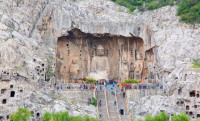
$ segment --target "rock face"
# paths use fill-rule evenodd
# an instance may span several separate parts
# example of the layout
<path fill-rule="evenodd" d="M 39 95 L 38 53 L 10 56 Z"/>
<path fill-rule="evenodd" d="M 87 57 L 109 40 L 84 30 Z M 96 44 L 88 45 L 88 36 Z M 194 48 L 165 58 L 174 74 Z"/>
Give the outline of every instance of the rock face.
<path fill-rule="evenodd" d="M 147 98 L 142 98 L 146 103 L 139 103 L 138 108 L 142 105 L 149 105 L 155 99 L 160 101 L 168 101 L 169 99 L 178 100 L 175 93 L 177 88 L 176 83 L 180 81 L 186 81 L 184 85 L 188 85 L 189 81 L 199 81 L 200 79 L 198 71 L 188 69 L 191 65 L 192 59 L 200 57 L 200 25 L 190 25 L 179 22 L 176 14 L 177 6 L 172 7 L 168 6 L 153 11 L 149 11 L 135 15 L 130 14 L 123 12 L 117 12 L 120 10 L 126 11 L 127 9 L 117 5 L 110 1 L 104 0 L 78 0 L 74 3 L 73 0 L 32 0 L 28 1 L 22 0 L 12 0 L 14 1 L 3 0 L 0 4 L 0 65 L 0 71 L 7 76 L 16 75 L 25 77 L 36 84 L 44 81 L 53 79 L 54 75 L 54 67 L 55 69 L 55 74 L 58 78 L 63 79 L 71 78 L 69 68 L 74 57 L 82 58 L 78 66 L 83 69 L 84 73 L 79 70 L 80 78 L 86 77 L 90 75 L 90 70 L 93 57 L 96 56 L 96 50 L 91 48 L 101 45 L 106 49 L 110 48 L 108 55 L 105 50 L 105 58 L 108 58 L 110 69 L 109 75 L 102 74 L 109 79 L 119 79 L 123 80 L 128 77 L 135 77 L 135 52 L 139 47 L 143 62 L 142 78 L 153 78 L 159 81 L 165 80 L 164 88 L 169 89 L 171 97 L 162 97 L 158 96 Z M 60 102 L 60 106 L 54 105 L 58 110 L 62 110 L 64 104 Z M 74 34 L 78 31 L 71 32 L 75 29 L 85 34 L 77 34 L 75 37 L 70 34 Z M 159 105 L 155 105 L 151 110 L 157 112 Z M 132 44 L 132 53 L 128 45 L 139 42 L 142 45 Z M 144 111 L 139 114 L 133 114 L 141 117 L 146 112 Z M 197 116 L 198 112 L 192 111 L 195 119 Z M 73 50 L 66 47 L 68 41 L 70 47 L 74 47 Z M 38 98 L 39 102 L 49 102 Z M 84 39 L 78 36 L 87 35 Z M 91 40 L 86 37 L 91 37 L 96 38 Z M 138 73 L 141 70 L 138 65 Z M 123 53 L 123 57 L 118 55 Z M 70 58 L 66 59 L 69 54 Z M 79 67 L 74 70 L 78 71 Z M 167 105 L 172 106 L 169 102 Z M 144 109 L 150 110 L 149 107 Z M 30 92 L 29 95 L 34 96 Z M 102 36 L 105 36 L 104 41 Z M 117 77 L 118 73 L 121 76 Z M 174 110 L 178 112 L 179 110 Z"/>
<path fill-rule="evenodd" d="M 138 80 L 141 80 L 147 78 L 147 67 L 143 69 L 143 64 L 147 65 L 147 59 L 144 59 L 145 49 L 143 42 L 140 37 L 127 37 L 105 34 L 92 34 L 84 33 L 76 29 L 72 29 L 74 30 L 68 31 L 69 35 L 60 37 L 58 41 L 56 53 L 56 71 L 55 75 L 56 75 L 58 79 L 64 79 L 69 80 L 76 79 L 93 78 L 97 80 L 117 80 L 119 81 L 124 79 L 128 79 L 133 71 L 132 78 L 137 77 Z M 76 59 L 76 64 L 74 64 L 74 59 Z"/>
<path fill-rule="evenodd" d="M 48 86 L 48 88 L 47 89 L 45 85 L 41 90 L 45 91 L 41 92 L 38 86 L 32 86 L 35 84 L 31 82 L 27 82 L 21 79 L 19 80 L 14 80 L 4 79 L 0 81 L 0 92 L 1 90 L 0 98 L 1 102 L 0 103 L 1 110 L 0 111 L 0 116 L 1 120 L 9 120 L 9 116 L 13 113 L 16 112 L 19 107 L 21 107 L 29 109 L 32 113 L 31 120 L 41 120 L 43 114 L 47 111 L 51 112 L 68 111 L 70 115 L 83 115 L 87 114 L 91 116 L 92 117 L 96 117 L 97 113 L 96 112 L 96 107 L 90 104 L 89 106 L 88 102 L 89 98 L 95 97 L 94 92 L 94 90 L 80 90 L 78 91 L 74 90 L 70 90 L 66 91 L 62 90 L 57 91 L 53 88 Z"/>

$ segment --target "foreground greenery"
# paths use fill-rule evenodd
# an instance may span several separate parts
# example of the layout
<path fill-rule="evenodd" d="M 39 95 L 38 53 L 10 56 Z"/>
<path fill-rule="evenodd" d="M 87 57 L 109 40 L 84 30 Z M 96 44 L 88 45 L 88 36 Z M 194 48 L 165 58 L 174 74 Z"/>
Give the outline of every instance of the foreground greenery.
<path fill-rule="evenodd" d="M 199 24 L 200 22 L 200 0 L 113 0 L 111 1 L 115 2 L 120 5 L 127 7 L 130 11 L 134 11 L 137 7 L 139 9 L 137 10 L 143 11 L 148 10 L 152 10 L 163 7 L 164 6 L 171 5 L 169 6 L 178 5 L 178 8 L 177 15 L 180 16 L 180 21 L 182 21 L 186 23 L 195 24 L 195 23 Z"/>
<path fill-rule="evenodd" d="M 193 64 L 192 68 L 200 68 L 200 58 L 196 58 L 198 59 L 193 59 Z"/>
<path fill-rule="evenodd" d="M 169 117 L 165 112 L 161 112 L 160 114 L 154 116 L 150 115 L 147 115 L 144 120 L 139 119 L 138 121 L 169 121 Z M 190 118 L 183 112 L 181 112 L 181 113 L 177 115 L 178 114 L 174 114 L 172 118 L 171 117 L 171 121 L 190 121 Z"/>
<path fill-rule="evenodd" d="M 23 108 L 18 108 L 17 112 L 12 114 L 10 117 L 11 120 L 14 121 L 28 121 L 29 120 L 31 115 L 31 111 L 28 110 Z"/>
<path fill-rule="evenodd" d="M 69 112 L 67 111 L 63 112 L 45 112 L 45 113 L 42 118 L 42 121 L 99 121 L 99 119 L 97 118 L 92 118 L 87 115 L 83 116 L 71 116 L 67 113 Z M 22 108 L 18 108 L 17 112 L 12 114 L 10 117 L 10 120 L 13 121 L 29 121 L 31 116 L 31 111 L 30 111 L 27 109 Z"/>
<path fill-rule="evenodd" d="M 70 116 L 68 113 L 68 111 L 64 111 L 66 112 L 61 112 L 53 113 L 55 112 L 49 113 L 51 112 L 45 112 L 44 117 L 43 115 L 42 121 L 100 121 L 96 118 L 92 118 L 87 115 L 83 116 Z"/>

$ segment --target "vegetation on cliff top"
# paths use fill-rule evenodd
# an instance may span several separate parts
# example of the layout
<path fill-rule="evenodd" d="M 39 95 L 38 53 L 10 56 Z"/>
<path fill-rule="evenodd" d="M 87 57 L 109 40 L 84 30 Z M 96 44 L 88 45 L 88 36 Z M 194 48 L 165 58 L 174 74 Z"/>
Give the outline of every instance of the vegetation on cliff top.
<path fill-rule="evenodd" d="M 198 0 L 111 0 L 114 2 L 120 5 L 127 7 L 130 11 L 134 11 L 137 7 L 139 9 L 137 10 L 143 11 L 148 10 L 152 10 L 163 7 L 164 6 L 171 5 L 169 6 L 178 5 L 177 15 L 180 16 L 180 21 L 182 21 L 186 23 L 195 24 L 200 24 L 200 1 Z"/>

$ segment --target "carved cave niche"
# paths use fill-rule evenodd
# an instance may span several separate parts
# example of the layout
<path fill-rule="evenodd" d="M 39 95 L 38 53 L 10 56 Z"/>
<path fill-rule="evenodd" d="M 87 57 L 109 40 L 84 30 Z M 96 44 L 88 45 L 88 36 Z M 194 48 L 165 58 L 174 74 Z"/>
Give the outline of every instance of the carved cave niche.
<path fill-rule="evenodd" d="M 187 105 L 186 108 L 186 110 L 190 110 L 189 105 Z"/>
<path fill-rule="evenodd" d="M 6 104 L 7 102 L 6 98 L 5 100 L 4 98 L 2 101 L 2 104 Z"/>
<path fill-rule="evenodd" d="M 127 78 L 129 78 L 130 74 L 130 64 L 133 63 L 134 65 L 137 60 L 136 56 L 140 52 L 143 63 L 144 63 L 145 50 L 144 43 L 142 39 L 138 37 L 127 37 L 116 35 L 112 35 L 107 33 L 103 34 L 97 34 L 85 33 L 81 31 L 78 29 L 73 29 L 69 31 L 68 30 L 68 35 L 59 37 L 57 41 L 56 58 L 56 65 L 55 74 L 58 79 L 68 80 L 72 80 L 70 73 L 70 67 L 74 58 L 78 58 L 78 62 L 77 64 L 79 67 L 77 79 L 83 79 L 89 76 L 91 71 L 91 65 L 93 57 L 97 56 L 97 49 L 99 45 L 102 45 L 104 49 L 104 54 L 103 56 L 108 59 L 109 65 L 109 80 L 113 80 L 116 79 L 116 81 L 121 80 L 126 77 Z M 142 69 L 142 79 L 146 79 L 144 73 L 147 73 L 148 70 L 146 70 Z M 125 71 L 128 71 L 122 75 L 120 70 L 122 66 Z M 123 64 L 125 63 L 124 59 L 127 59 L 127 65 Z"/>
<path fill-rule="evenodd" d="M 190 97 L 195 97 L 195 91 L 192 91 L 189 93 Z"/>
<path fill-rule="evenodd" d="M 7 90 L 8 89 L 1 89 L 1 94 L 5 94 Z"/>

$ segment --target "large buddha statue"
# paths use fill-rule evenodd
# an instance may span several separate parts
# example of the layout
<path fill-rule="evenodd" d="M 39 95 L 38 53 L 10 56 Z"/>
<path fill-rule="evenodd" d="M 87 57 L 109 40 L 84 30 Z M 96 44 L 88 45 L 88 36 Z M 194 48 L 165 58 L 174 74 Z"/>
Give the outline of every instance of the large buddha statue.
<path fill-rule="evenodd" d="M 143 66 L 143 62 L 140 52 L 138 52 L 136 58 L 137 59 L 135 63 L 135 76 L 134 76 L 136 80 L 142 80 L 142 74 Z"/>
<path fill-rule="evenodd" d="M 72 60 L 72 64 L 70 66 L 70 78 L 73 80 L 77 80 L 79 77 L 79 73 L 80 67 L 79 69 L 78 59 L 77 58 L 73 58 Z"/>
<path fill-rule="evenodd" d="M 104 55 L 104 49 L 102 45 L 100 45 L 97 47 L 97 51 L 96 53 L 97 55 L 92 58 L 91 67 L 90 78 L 93 78 L 97 80 L 108 80 L 108 75 L 110 74 L 110 70 L 108 58 L 105 56 Z"/>

